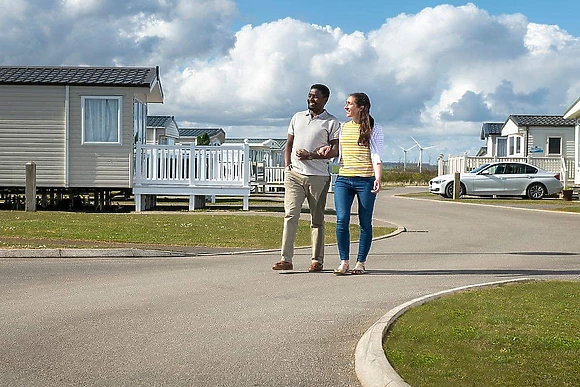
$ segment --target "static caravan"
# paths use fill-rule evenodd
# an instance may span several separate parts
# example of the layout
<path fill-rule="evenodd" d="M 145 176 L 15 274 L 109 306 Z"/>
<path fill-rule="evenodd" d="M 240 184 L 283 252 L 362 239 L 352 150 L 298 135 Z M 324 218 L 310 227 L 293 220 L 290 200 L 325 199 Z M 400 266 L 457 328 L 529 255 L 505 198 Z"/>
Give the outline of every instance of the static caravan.
<path fill-rule="evenodd" d="M 148 103 L 163 103 L 164 98 L 159 76 L 159 68 L 123 67 L 2 67 L 0 69 L 0 167 L 0 188 L 3 192 L 22 189 L 26 184 L 25 165 L 33 161 L 36 166 L 36 185 L 39 189 L 56 190 L 60 193 L 108 191 L 131 189 L 134 172 L 134 150 L 137 143 L 146 143 L 147 107 Z"/>
<path fill-rule="evenodd" d="M 510 115 L 502 127 L 501 135 L 507 138 L 507 157 L 527 157 L 532 154 L 535 157 L 562 157 L 565 159 L 572 159 L 574 155 L 574 128 L 575 124 L 574 120 L 566 119 L 562 116 L 548 115 Z"/>
<path fill-rule="evenodd" d="M 174 145 L 179 137 L 179 128 L 173 116 L 147 116 L 147 127 L 146 144 Z"/>
<path fill-rule="evenodd" d="M 185 145 L 197 144 L 197 138 L 207 133 L 210 142 L 209 145 L 214 146 L 218 146 L 224 143 L 226 138 L 226 134 L 222 128 L 179 128 L 179 137 L 177 141 L 179 143 Z"/>
<path fill-rule="evenodd" d="M 497 122 L 484 122 L 481 127 L 480 138 L 486 142 L 486 144 L 477 155 L 483 157 L 506 157 L 507 153 L 507 138 L 501 136 L 501 130 L 503 126 L 503 123 Z"/>
<path fill-rule="evenodd" d="M 575 179 L 574 183 L 577 185 L 580 185 L 580 97 L 565 111 L 563 118 L 571 120 L 574 122 L 574 142 L 573 149 L 574 161 Z"/>

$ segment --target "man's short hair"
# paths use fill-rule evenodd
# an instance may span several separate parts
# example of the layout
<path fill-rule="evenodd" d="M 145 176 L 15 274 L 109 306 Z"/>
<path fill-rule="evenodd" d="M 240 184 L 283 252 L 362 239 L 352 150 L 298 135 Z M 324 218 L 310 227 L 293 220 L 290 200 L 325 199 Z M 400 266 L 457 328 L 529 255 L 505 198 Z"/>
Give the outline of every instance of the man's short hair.
<path fill-rule="evenodd" d="M 311 89 L 315 89 L 320 91 L 324 97 L 328 99 L 330 95 L 330 90 L 326 85 L 322 84 L 314 84 L 309 88 Z"/>

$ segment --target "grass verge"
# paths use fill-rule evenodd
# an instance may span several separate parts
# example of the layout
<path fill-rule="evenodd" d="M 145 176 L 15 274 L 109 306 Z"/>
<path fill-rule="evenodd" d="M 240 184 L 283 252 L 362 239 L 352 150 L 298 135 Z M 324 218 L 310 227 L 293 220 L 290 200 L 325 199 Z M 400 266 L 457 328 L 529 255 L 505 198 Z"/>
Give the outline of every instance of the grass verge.
<path fill-rule="evenodd" d="M 111 243 L 129 243 L 149 245 L 192 246 L 257 249 L 268 249 L 279 248 L 282 235 L 283 219 L 279 217 L 243 214 L 232 215 L 225 212 L 214 214 L 209 213 L 125 214 L 116 214 L 61 212 L 46 211 L 31 213 L 16 211 L 0 211 L 0 247 L 9 248 L 23 247 L 15 238 L 26 240 L 52 240 L 52 247 L 105 247 Z M 310 222 L 300 219 L 296 242 L 296 246 L 310 246 Z M 335 224 L 326 222 L 325 243 L 335 243 Z M 396 229 L 386 227 L 374 227 L 375 236 L 387 235 Z M 358 240 L 358 225 L 351 227 L 351 237 Z M 45 247 L 44 243 L 40 242 L 35 245 L 26 242 L 26 247 L 31 248 Z M 55 240 L 62 241 L 62 246 L 53 244 Z M 96 246 L 87 246 L 87 241 L 94 242 Z"/>
<path fill-rule="evenodd" d="M 535 281 L 467 291 L 432 301 L 408 311 L 399 318 L 386 335 L 384 348 L 387 358 L 402 378 L 413 386 L 580 386 L 580 319 L 576 316 L 580 302 L 580 282 Z"/>

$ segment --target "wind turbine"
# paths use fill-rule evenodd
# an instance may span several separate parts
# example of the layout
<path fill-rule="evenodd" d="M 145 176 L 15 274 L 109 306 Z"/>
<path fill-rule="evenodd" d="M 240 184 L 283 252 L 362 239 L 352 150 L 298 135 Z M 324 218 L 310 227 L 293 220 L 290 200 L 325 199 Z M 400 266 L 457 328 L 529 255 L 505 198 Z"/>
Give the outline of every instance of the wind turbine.
<path fill-rule="evenodd" d="M 419 167 L 419 173 L 423 172 L 422 171 L 422 154 L 423 150 L 434 148 L 436 146 L 431 146 L 425 147 L 421 146 L 412 136 L 410 136 L 419 148 L 419 159 L 418 163 Z"/>
<path fill-rule="evenodd" d="M 402 150 L 404 154 L 404 171 L 406 170 L 407 154 L 407 152 L 416 147 L 417 146 L 416 144 L 411 147 L 406 149 L 399 145 L 398 145 Z"/>

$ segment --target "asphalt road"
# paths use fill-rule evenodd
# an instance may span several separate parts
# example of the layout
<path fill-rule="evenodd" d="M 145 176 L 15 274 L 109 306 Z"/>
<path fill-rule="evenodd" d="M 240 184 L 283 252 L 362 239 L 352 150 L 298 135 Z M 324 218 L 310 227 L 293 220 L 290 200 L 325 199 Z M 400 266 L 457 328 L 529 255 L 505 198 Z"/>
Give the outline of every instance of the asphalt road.
<path fill-rule="evenodd" d="M 309 249 L 298 249 L 293 272 L 273 272 L 270 267 L 278 258 L 277 252 L 187 257 L 138 258 L 0 258 L 0 385 L 21 386 L 69 386 L 76 385 L 119 386 L 359 386 L 354 370 L 354 348 L 366 329 L 393 307 L 420 296 L 459 286 L 512 278 L 566 279 L 580 280 L 580 215 L 535 211 L 393 197 L 406 188 L 380 193 L 375 212 L 377 220 L 406 227 L 407 231 L 395 237 L 375 241 L 368 260 L 368 275 L 336 277 L 331 272 L 338 262 L 335 246 L 327 247 L 326 271 L 308 274 Z"/>

